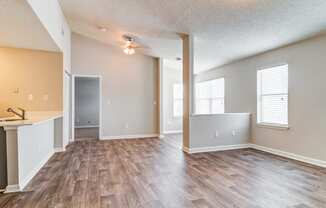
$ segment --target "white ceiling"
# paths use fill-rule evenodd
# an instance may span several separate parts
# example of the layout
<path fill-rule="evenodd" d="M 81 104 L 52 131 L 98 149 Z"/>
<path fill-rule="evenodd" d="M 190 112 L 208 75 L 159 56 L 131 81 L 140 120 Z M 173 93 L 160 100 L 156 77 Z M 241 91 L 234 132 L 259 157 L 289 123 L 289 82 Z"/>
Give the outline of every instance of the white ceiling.
<path fill-rule="evenodd" d="M 0 0 L 0 47 L 10 47 L 30 49 L 50 51 L 59 51 L 59 49 L 50 36 L 47 31 L 42 25 L 38 18 L 25 0 Z"/>
<path fill-rule="evenodd" d="M 195 71 L 198 72 L 226 64 L 235 60 L 254 55 L 310 37 L 322 32 L 326 27 L 326 0 L 320 0 L 136 0 L 59 0 L 68 19 L 73 31 L 113 45 L 122 40 L 121 35 L 126 33 L 136 35 L 141 43 L 151 48 L 141 51 L 148 55 L 173 59 L 181 56 L 181 42 L 177 33 L 185 33 L 195 35 Z M 108 32 L 102 32 L 97 29 L 98 26 L 104 26 L 108 28 Z"/>

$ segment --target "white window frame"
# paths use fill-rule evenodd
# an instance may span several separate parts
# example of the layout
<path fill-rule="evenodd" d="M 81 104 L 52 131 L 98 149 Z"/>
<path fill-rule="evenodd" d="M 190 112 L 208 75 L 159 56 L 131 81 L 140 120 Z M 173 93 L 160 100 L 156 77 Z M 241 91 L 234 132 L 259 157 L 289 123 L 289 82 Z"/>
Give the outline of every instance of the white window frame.
<path fill-rule="evenodd" d="M 183 117 L 183 110 L 182 110 L 180 115 L 175 112 L 175 108 L 176 102 L 180 102 L 180 100 L 182 104 L 183 103 L 183 84 L 181 83 L 173 83 L 172 88 L 172 93 L 173 107 L 172 112 L 173 110 L 173 117 L 175 118 L 179 118 Z M 181 91 L 182 97 L 182 98 L 176 98 L 174 91 L 176 85 L 177 85 L 181 86 L 182 92 Z M 183 109 L 183 104 L 182 107 Z"/>
<path fill-rule="evenodd" d="M 196 107 L 198 103 L 199 103 L 199 100 L 208 100 L 209 102 L 209 112 L 207 113 L 198 113 L 196 108 L 195 109 L 195 115 L 213 115 L 218 113 L 213 113 L 213 101 L 216 100 L 223 100 L 223 112 L 218 114 L 224 114 L 225 112 L 225 78 L 223 77 L 218 77 L 220 78 L 216 78 L 196 83 L 197 84 L 207 82 L 212 82 L 218 80 L 223 80 L 223 84 L 224 92 L 223 91 L 224 96 L 222 97 L 218 97 L 202 98 L 198 98 L 196 92 L 196 85 L 195 88 L 195 98 L 196 96 L 195 103 L 195 107 Z"/>
<path fill-rule="evenodd" d="M 283 64 L 275 65 L 267 67 L 264 67 L 257 70 L 257 123 L 258 127 L 262 127 L 279 129 L 284 130 L 289 129 L 289 87 L 287 87 L 287 93 L 267 94 L 263 94 L 262 91 L 262 79 L 258 77 L 259 72 L 266 70 L 284 66 L 287 66 L 288 73 L 289 71 L 289 65 L 286 63 Z M 265 96 L 270 96 L 273 95 L 286 95 L 288 96 L 287 111 L 287 124 L 275 123 L 263 122 L 261 117 L 263 113 L 262 112 L 262 98 Z M 260 84 L 258 83 L 260 80 Z M 260 85 L 260 89 L 259 87 Z"/>

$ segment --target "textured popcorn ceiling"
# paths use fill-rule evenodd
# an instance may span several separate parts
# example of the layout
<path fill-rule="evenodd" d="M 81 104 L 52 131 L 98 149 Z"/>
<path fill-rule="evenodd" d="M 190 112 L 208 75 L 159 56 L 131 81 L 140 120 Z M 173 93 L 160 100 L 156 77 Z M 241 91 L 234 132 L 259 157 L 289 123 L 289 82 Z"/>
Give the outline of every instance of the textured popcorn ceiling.
<path fill-rule="evenodd" d="M 176 33 L 185 33 L 195 35 L 195 71 L 197 72 L 219 66 L 241 58 L 246 57 L 292 43 L 320 33 L 326 28 L 326 0 L 59 0 L 74 31 L 110 44 L 116 45 L 121 39 L 121 35 L 126 33 L 135 35 L 139 37 L 139 41 L 150 48 L 141 51 L 148 55 L 169 58 L 181 57 L 181 41 Z M 99 31 L 96 26 L 106 26 L 109 31 L 105 33 Z"/>

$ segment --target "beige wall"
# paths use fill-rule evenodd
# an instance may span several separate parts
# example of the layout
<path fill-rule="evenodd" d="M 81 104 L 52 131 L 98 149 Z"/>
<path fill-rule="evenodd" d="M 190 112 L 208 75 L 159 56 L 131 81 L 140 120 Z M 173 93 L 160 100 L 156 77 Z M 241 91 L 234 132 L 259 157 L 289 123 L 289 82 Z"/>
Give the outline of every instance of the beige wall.
<path fill-rule="evenodd" d="M 207 72 L 197 76 L 197 80 L 205 80 L 220 77 L 225 77 L 226 91 L 225 97 L 226 101 L 226 112 L 248 112 L 252 113 L 252 131 L 251 138 L 253 143 L 263 146 L 304 156 L 326 161 L 326 130 L 325 126 L 326 122 L 326 86 L 325 82 L 326 78 L 326 36 L 308 40 L 283 48 L 250 58 L 213 70 Z M 289 63 L 289 130 L 280 130 L 256 127 L 256 111 L 257 107 L 256 88 L 256 71 L 260 68 L 281 64 L 282 63 Z"/>
<path fill-rule="evenodd" d="M 9 115 L 5 112 L 8 107 L 20 107 L 35 111 L 44 110 L 62 110 L 63 101 L 62 100 L 63 82 L 62 84 L 63 76 L 63 70 L 62 55 L 59 53 L 48 52 L 32 50 L 8 48 L 0 48 L 0 116 L 4 116 Z M 33 101 L 28 100 L 29 94 L 33 94 Z M 16 89 L 20 89 L 18 93 L 15 92 Z M 48 95 L 48 100 L 43 99 Z"/>
<path fill-rule="evenodd" d="M 158 79 L 158 66 L 157 59 L 142 55 L 140 53 L 130 56 L 123 53 L 122 49 L 109 46 L 88 38 L 73 33 L 72 40 L 72 70 L 73 74 L 91 75 L 102 75 L 102 137 L 108 137 L 126 135 L 153 134 L 158 134 Z"/>

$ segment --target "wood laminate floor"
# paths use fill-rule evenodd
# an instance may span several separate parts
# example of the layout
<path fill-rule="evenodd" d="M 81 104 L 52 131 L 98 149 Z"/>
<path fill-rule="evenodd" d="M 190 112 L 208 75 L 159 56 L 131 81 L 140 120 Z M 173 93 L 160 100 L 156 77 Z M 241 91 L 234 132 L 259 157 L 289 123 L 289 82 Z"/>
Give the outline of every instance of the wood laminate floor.
<path fill-rule="evenodd" d="M 167 134 L 165 135 L 164 136 L 163 141 L 164 141 L 176 148 L 181 149 L 182 149 L 183 145 L 183 134 Z"/>
<path fill-rule="evenodd" d="M 277 208 L 290 207 L 295 208 L 326 207 L 326 170 L 251 149 L 235 150 L 229 151 L 188 155 L 159 139 L 138 139 L 132 140 L 100 141 L 96 140 L 82 141 L 75 142 L 69 146 L 67 152 L 55 154 L 28 186 L 25 192 L 17 194 L 8 194 L 0 195 L 0 207 L 35 208 L 51 207 L 56 208 L 71 207 L 86 208 L 101 207 L 124 208 L 145 208 L 149 207 L 158 208 L 196 208 L 219 207 Z"/>

